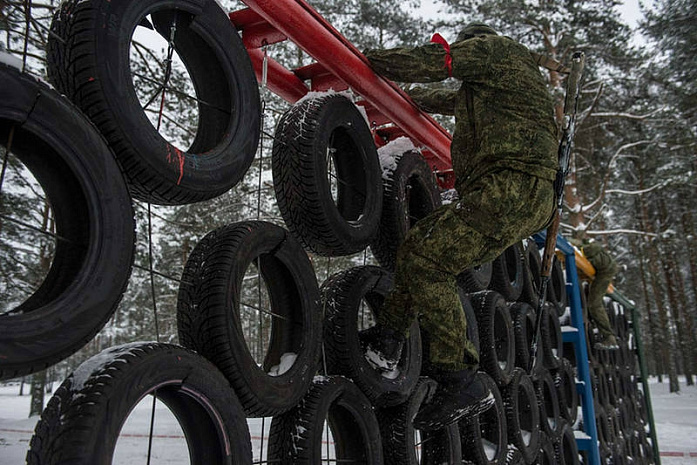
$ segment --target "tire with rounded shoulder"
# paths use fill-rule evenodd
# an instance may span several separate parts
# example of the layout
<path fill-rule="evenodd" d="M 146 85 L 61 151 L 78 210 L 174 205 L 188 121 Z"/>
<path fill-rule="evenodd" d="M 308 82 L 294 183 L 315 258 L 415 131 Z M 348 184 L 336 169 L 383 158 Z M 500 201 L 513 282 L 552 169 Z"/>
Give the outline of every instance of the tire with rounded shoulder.
<path fill-rule="evenodd" d="M 564 422 L 561 433 L 561 435 L 554 444 L 555 450 L 556 463 L 560 465 L 579 465 L 580 462 L 579 457 L 579 452 L 573 429 L 568 423 Z"/>
<path fill-rule="evenodd" d="M 351 268 L 332 276 L 321 286 L 322 306 L 325 312 L 324 327 L 324 344 L 327 370 L 329 375 L 342 375 L 352 379 L 373 403 L 378 406 L 387 406 L 401 404 L 407 399 L 418 381 L 422 363 L 422 349 L 418 321 L 413 323 L 395 375 L 383 374 L 371 367 L 365 357 L 360 345 L 358 324 L 363 303 L 368 305 L 375 318 L 379 313 L 384 299 L 393 287 L 392 274 L 388 271 L 375 266 L 363 266 Z"/>
<path fill-rule="evenodd" d="M 244 413 L 227 381 L 211 363 L 195 353 L 174 345 L 151 343 L 134 343 L 110 348 L 84 363 L 63 382 L 49 402 L 36 428 L 27 457 L 27 464 L 69 463 L 111 464 L 121 428 L 134 407 L 147 395 L 156 392 L 156 398 L 166 404 L 177 419 L 186 439 L 191 462 L 218 465 L 233 463 L 252 464 L 251 440 Z"/>
<path fill-rule="evenodd" d="M 524 274 L 523 287 L 521 292 L 520 301 L 530 304 L 533 308 L 537 308 L 539 301 L 539 295 L 541 283 L 541 260 L 539 248 L 536 243 L 532 238 L 528 238 L 524 243 L 523 251 L 524 261 Z"/>
<path fill-rule="evenodd" d="M 383 208 L 377 235 L 370 246 L 373 254 L 382 267 L 395 271 L 397 251 L 412 226 L 419 220 L 427 216 L 441 206 L 441 198 L 434 174 L 420 152 L 416 150 L 409 150 L 399 155 L 382 167 L 383 188 L 382 201 Z"/>
<path fill-rule="evenodd" d="M 540 426 L 542 431 L 549 436 L 552 441 L 556 441 L 561 435 L 563 426 L 560 411 L 559 401 L 555 384 L 551 374 L 548 370 L 543 370 L 538 376 L 534 383 L 537 395 L 537 401 L 540 414 Z"/>
<path fill-rule="evenodd" d="M 513 325 L 515 344 L 515 365 L 527 372 L 529 368 L 531 346 L 533 341 L 535 329 L 535 310 L 529 304 L 522 302 L 516 302 L 509 305 L 509 311 Z M 539 338 L 538 343 L 536 365 L 533 369 L 533 374 L 538 372 L 543 366 L 544 338 Z"/>
<path fill-rule="evenodd" d="M 554 306 L 557 316 L 561 316 L 565 313 L 568 302 L 568 298 L 566 290 L 566 278 L 560 260 L 559 261 L 555 255 L 553 262 L 549 284 L 547 290 L 547 301 Z"/>
<path fill-rule="evenodd" d="M 482 264 L 466 270 L 459 274 L 457 278 L 458 283 L 466 292 L 470 293 L 483 291 L 487 289 L 491 283 L 493 267 L 492 261 L 484 264 Z"/>
<path fill-rule="evenodd" d="M 543 309 L 543 316 L 541 328 L 541 336 L 543 340 L 542 351 L 545 367 L 552 369 L 557 368 L 561 365 L 563 356 L 563 341 L 559 319 L 554 309 L 551 305 L 545 305 Z"/>
<path fill-rule="evenodd" d="M 550 438 L 544 433 L 540 433 L 540 449 L 538 455 L 536 459 L 533 463 L 536 465 L 560 465 L 556 460 L 555 449 L 554 444 Z"/>
<path fill-rule="evenodd" d="M 260 132 L 260 104 L 257 84 L 250 59 L 240 38 L 223 9 L 213 0 L 127 0 L 116 2 L 108 0 L 71 0 L 64 3 L 54 18 L 48 38 L 48 75 L 54 85 L 80 107 L 107 138 L 126 174 L 133 195 L 140 200 L 169 205 L 192 203 L 212 198 L 229 190 L 244 176 L 255 155 Z M 198 127 L 193 143 L 186 151 L 173 145 L 162 137 L 148 119 L 137 97 L 131 73 L 129 51 L 133 30 L 145 23 L 170 41 L 170 23 L 177 19 L 173 46 L 186 67 L 194 87 L 198 104 Z M 145 18 L 151 14 L 152 24 Z"/>
<path fill-rule="evenodd" d="M 318 366 L 321 343 L 321 312 L 319 306 L 319 291 L 313 267 L 301 246 L 281 227 L 261 221 L 245 221 L 216 229 L 204 237 L 194 248 L 185 266 L 178 295 L 177 318 L 180 343 L 203 355 L 214 363 L 230 381 L 248 416 L 267 416 L 279 414 L 295 406 L 307 391 Z M 266 286 L 273 316 L 268 345 L 263 363 L 259 366 L 253 357 L 244 337 L 245 331 L 240 314 L 240 307 L 249 305 L 243 298 L 245 271 L 255 263 Z M 286 354 L 295 354 L 294 361 L 288 370 L 277 375 L 272 373 Z"/>
<path fill-rule="evenodd" d="M 509 382 L 512 371 L 515 365 L 515 342 L 512 323 L 505 300 L 499 293 L 492 291 L 485 291 L 469 295 L 477 318 L 480 343 L 480 367 L 493 378 L 497 385 L 504 386 Z"/>
<path fill-rule="evenodd" d="M 520 296 L 523 289 L 525 277 L 523 252 L 520 243 L 516 243 L 508 248 L 498 257 L 492 263 L 492 277 L 489 289 L 499 292 L 507 301 L 516 301 Z"/>
<path fill-rule="evenodd" d="M 451 464 L 458 464 L 462 463 L 461 441 L 457 424 L 452 424 L 445 428 L 434 432 L 420 432 L 421 437 L 420 444 L 417 446 L 415 435 L 416 431 L 412 422 L 422 405 L 432 396 L 436 389 L 437 383 L 431 379 L 423 377 L 419 381 L 407 401 L 400 405 L 387 408 L 377 409 L 377 415 L 381 431 L 381 437 L 388 438 L 383 444 L 385 464 L 390 465 L 404 465 L 429 464 L 434 465 L 446 463 Z M 417 447 L 421 448 L 420 455 L 420 461 L 417 453 Z"/>
<path fill-rule="evenodd" d="M 370 465 L 379 465 L 383 463 L 383 452 L 379 424 L 372 406 L 356 385 L 346 378 L 338 376 L 323 377 L 319 376 L 313 383 L 308 393 L 298 405 L 282 415 L 274 416 L 270 426 L 268 456 L 269 462 L 285 465 L 322 463 L 322 454 L 325 449 L 323 435 L 325 431 L 325 420 L 331 430 L 336 460 L 352 463 L 360 462 Z"/>
<path fill-rule="evenodd" d="M 531 379 L 522 368 L 516 368 L 513 372 L 511 380 L 507 386 L 501 389 L 501 393 L 506 413 L 506 420 L 508 428 L 508 441 L 518 449 L 523 456 L 525 463 L 531 463 L 536 459 L 540 446 L 540 416 L 535 393 L 535 388 Z"/>
<path fill-rule="evenodd" d="M 53 213 L 56 234 L 55 249 L 49 271 L 40 286 L 19 306 L 0 315 L 0 379 L 13 378 L 42 370 L 77 351 L 103 327 L 116 309 L 128 282 L 134 257 L 135 227 L 132 204 L 126 184 L 111 151 L 94 127 L 65 99 L 35 78 L 6 65 L 0 63 L 0 139 L 6 149 L 10 130 L 14 131 L 11 151 L 32 173 L 41 186 Z M 4 195 L 10 195 L 6 185 Z"/>
<path fill-rule="evenodd" d="M 359 252 L 368 246 L 377 234 L 382 210 L 382 183 L 377 153 L 371 133 L 363 117 L 354 104 L 343 95 L 331 94 L 301 101 L 284 114 L 277 126 L 272 155 L 272 169 L 277 202 L 286 225 L 307 249 L 324 256 L 340 256 Z M 331 164 L 335 165 L 337 181 L 335 202 L 328 173 L 333 176 Z"/>
<path fill-rule="evenodd" d="M 465 418 L 458 423 L 462 444 L 463 459 L 477 465 L 504 465 L 506 461 L 508 448 L 506 414 L 501 395 L 499 389 L 493 379 L 487 374 L 483 372 L 476 373 L 487 386 L 494 397 L 494 404 L 486 411 L 476 416 Z M 487 440 L 487 445 L 482 441 Z"/>
<path fill-rule="evenodd" d="M 554 372 L 553 376 L 557 391 L 558 396 L 560 403 L 560 411 L 562 416 L 568 423 L 572 425 L 576 422 L 578 415 L 579 396 L 576 386 L 576 381 L 574 369 L 572 365 L 568 359 L 564 358 L 560 367 Z"/>

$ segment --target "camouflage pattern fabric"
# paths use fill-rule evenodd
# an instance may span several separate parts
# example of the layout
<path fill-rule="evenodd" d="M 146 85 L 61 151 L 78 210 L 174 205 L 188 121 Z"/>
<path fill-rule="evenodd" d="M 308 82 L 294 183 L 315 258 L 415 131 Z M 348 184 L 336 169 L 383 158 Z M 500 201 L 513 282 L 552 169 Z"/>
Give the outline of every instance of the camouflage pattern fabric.
<path fill-rule="evenodd" d="M 413 319 L 418 317 L 422 331 L 427 334 L 429 361 L 434 369 L 453 371 L 476 368 L 479 361 L 478 354 L 466 335 L 467 324 L 459 297 L 456 276 L 468 268 L 491 261 L 512 244 L 542 229 L 554 212 L 554 193 L 552 183 L 521 172 L 508 170 L 490 174 L 481 179 L 455 203 L 444 205 L 416 224 L 409 232 L 398 252 L 395 279 L 395 290 L 387 297 L 378 322 L 405 334 Z"/>
<path fill-rule="evenodd" d="M 418 317 L 427 342 L 430 366 L 437 370 L 477 369 L 479 354 L 466 336 L 467 323 L 458 293 L 456 276 L 468 268 L 490 261 L 511 245 L 540 230 L 548 223 L 554 210 L 553 184 L 557 168 L 557 140 L 552 101 L 543 78 L 527 48 L 506 37 L 487 35 L 455 43 L 451 47 L 454 77 L 463 82 L 459 90 L 415 88 L 408 93 L 424 111 L 455 116 L 456 123 L 451 150 L 459 201 L 442 207 L 417 223 L 410 231 L 398 252 L 395 279 L 395 289 L 387 298 L 378 322 L 405 334 L 413 319 Z M 365 51 L 366 55 L 377 72 L 395 81 L 424 83 L 440 81 L 449 78 L 443 45 L 428 44 L 420 47 Z"/>
<path fill-rule="evenodd" d="M 592 242 L 582 247 L 583 254 L 595 269 L 596 274 L 590 285 L 588 300 L 589 315 L 603 337 L 614 335 L 605 307 L 603 303 L 603 298 L 617 271 L 617 267 L 616 263 L 609 253 L 604 250 L 601 245 L 596 242 Z"/>

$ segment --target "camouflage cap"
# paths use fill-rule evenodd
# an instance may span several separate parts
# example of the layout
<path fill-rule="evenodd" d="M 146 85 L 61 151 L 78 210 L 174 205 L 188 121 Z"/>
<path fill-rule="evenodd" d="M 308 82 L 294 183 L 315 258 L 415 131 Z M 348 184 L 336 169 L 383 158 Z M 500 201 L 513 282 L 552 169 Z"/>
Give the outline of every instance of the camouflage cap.
<path fill-rule="evenodd" d="M 457 41 L 461 41 L 466 40 L 472 38 L 476 36 L 485 35 L 498 35 L 498 33 L 492 28 L 486 24 L 481 22 L 471 22 L 460 32 L 457 38 Z"/>

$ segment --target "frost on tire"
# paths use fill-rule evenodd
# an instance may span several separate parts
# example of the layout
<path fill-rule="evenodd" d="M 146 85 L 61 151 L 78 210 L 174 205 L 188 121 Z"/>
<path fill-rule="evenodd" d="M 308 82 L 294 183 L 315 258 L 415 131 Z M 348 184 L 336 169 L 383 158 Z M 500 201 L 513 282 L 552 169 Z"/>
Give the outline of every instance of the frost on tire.
<path fill-rule="evenodd" d="M 111 151 L 95 129 L 74 106 L 56 92 L 36 79 L 4 64 L 0 64 L 0 143 L 4 153 L 11 141 L 8 160 L 16 160 L 25 172 L 18 175 L 27 179 L 33 176 L 38 184 L 29 188 L 43 192 L 42 205 L 32 207 L 46 212 L 46 225 L 51 214 L 54 227 L 51 240 L 55 240 L 52 261 L 47 257 L 46 274 L 31 294 L 15 304 L 5 301 L 9 307 L 0 314 L 0 379 L 7 379 L 39 371 L 67 357 L 82 347 L 104 326 L 115 310 L 127 285 L 134 257 L 135 227 L 130 196 L 124 179 Z M 18 233 L 32 218 L 2 218 L 3 239 Z M 11 201 L 27 200 L 10 191 L 14 185 L 9 180 L 14 168 L 9 166 L 3 194 Z M 9 262 L 3 257 L 3 265 Z"/>
<path fill-rule="evenodd" d="M 279 414 L 295 406 L 307 390 L 318 367 L 321 337 L 321 316 L 319 304 L 319 291 L 313 267 L 306 253 L 287 231 L 273 224 L 259 221 L 245 221 L 216 229 L 204 237 L 195 248 L 187 261 L 180 285 L 177 312 L 180 342 L 208 358 L 223 372 L 234 388 L 248 416 L 266 416 Z M 253 334 L 250 325 L 259 327 L 263 332 Z"/>
<path fill-rule="evenodd" d="M 324 256 L 340 256 L 358 252 L 366 248 L 377 234 L 382 208 L 382 185 L 377 153 L 371 133 L 364 118 L 354 104 L 341 94 L 328 94 L 300 101 L 284 114 L 277 125 L 272 154 L 272 170 L 277 203 L 287 227 L 307 249 Z"/>
<path fill-rule="evenodd" d="M 121 431 L 132 410 L 147 396 L 153 395 L 172 411 L 185 438 L 182 445 L 188 451 L 191 463 L 221 465 L 232 463 L 251 465 L 252 459 L 250 435 L 243 410 L 222 374 L 209 362 L 195 353 L 174 345 L 150 343 L 135 343 L 110 348 L 86 361 L 63 382 L 49 402 L 38 423 L 27 456 L 27 464 L 32 465 L 55 463 L 112 464 Z M 175 445 L 170 440 L 169 447 Z"/>

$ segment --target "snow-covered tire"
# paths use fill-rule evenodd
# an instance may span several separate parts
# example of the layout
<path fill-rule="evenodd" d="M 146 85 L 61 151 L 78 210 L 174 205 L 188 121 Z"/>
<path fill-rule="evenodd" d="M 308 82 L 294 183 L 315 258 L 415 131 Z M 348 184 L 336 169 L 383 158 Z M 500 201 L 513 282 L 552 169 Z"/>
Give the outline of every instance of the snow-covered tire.
<path fill-rule="evenodd" d="M 112 153 L 97 131 L 81 113 L 63 97 L 35 78 L 4 64 L 0 64 L 0 144 L 4 156 L 9 142 L 9 132 L 15 129 L 10 151 L 33 175 L 40 185 L 53 216 L 55 247 L 48 271 L 40 285 L 18 306 L 5 302 L 8 307 L 0 315 L 0 379 L 8 379 L 40 371 L 78 351 L 102 328 L 116 309 L 128 282 L 134 257 L 135 226 L 131 201 L 126 184 Z M 15 241 L 13 234 L 26 228 L 2 218 L 3 238 Z M 11 203 L 22 192 L 12 192 L 14 185 L 9 185 L 6 177 L 3 198 Z M 13 219 L 27 222 L 26 217 Z M 10 299 L 3 290 L 3 299 Z"/>
<path fill-rule="evenodd" d="M 417 221 L 427 216 L 441 206 L 441 198 L 434 174 L 427 162 L 418 150 L 410 150 L 396 156 L 391 163 L 383 163 L 382 171 L 383 185 L 382 201 L 383 207 L 378 233 L 370 247 L 373 254 L 382 267 L 395 271 L 397 251 L 409 231 Z"/>
<path fill-rule="evenodd" d="M 506 302 L 499 293 L 492 291 L 484 291 L 469 295 L 477 318 L 480 344 L 480 367 L 493 378 L 497 385 L 504 386 L 508 383 L 515 364 L 515 342 L 513 330 L 513 326 Z"/>
<path fill-rule="evenodd" d="M 562 417 L 571 425 L 575 424 L 578 414 L 579 397 L 576 385 L 576 380 L 574 370 L 568 359 L 564 358 L 560 367 L 555 371 L 553 376 L 557 391 L 558 396 L 560 403 L 560 412 Z"/>
<path fill-rule="evenodd" d="M 555 451 L 556 463 L 559 465 L 580 465 L 579 452 L 574 433 L 572 428 L 568 423 L 564 423 L 562 428 L 561 435 L 555 443 Z"/>
<path fill-rule="evenodd" d="M 339 94 L 329 94 L 318 97 L 302 100 L 285 113 L 277 125 L 272 154 L 272 170 L 277 203 L 287 227 L 307 249 L 324 256 L 340 256 L 358 252 L 367 247 L 377 234 L 382 210 L 382 189 L 381 172 L 374 142 L 366 121 L 357 108 L 348 98 Z M 337 184 L 333 187 L 329 177 L 337 177 Z M 334 200 L 332 189 L 337 192 Z"/>
<path fill-rule="evenodd" d="M 523 286 L 519 300 L 530 304 L 533 308 L 537 308 L 539 300 L 539 295 L 541 283 L 541 259 L 539 249 L 536 243 L 533 239 L 529 238 L 524 243 L 523 251 L 524 261 L 524 275 Z"/>
<path fill-rule="evenodd" d="M 465 292 L 470 293 L 478 292 L 486 290 L 489 286 L 492 278 L 493 264 L 489 262 L 463 271 L 457 278 L 458 284 L 463 288 Z"/>
<path fill-rule="evenodd" d="M 538 408 L 535 388 L 531 379 L 522 368 L 516 368 L 513 372 L 510 383 L 505 387 L 501 389 L 501 393 L 506 412 L 506 419 L 508 428 L 508 441 L 520 451 L 526 463 L 530 464 L 536 459 L 540 445 L 540 412 Z"/>
<path fill-rule="evenodd" d="M 553 262 L 549 283 L 547 290 L 547 301 L 554 306 L 557 316 L 561 316 L 565 313 L 568 302 L 568 298 L 566 290 L 566 278 L 560 261 L 555 255 Z"/>
<path fill-rule="evenodd" d="M 493 405 L 485 412 L 478 415 L 460 420 L 459 426 L 462 445 L 463 459 L 477 465 L 505 465 L 508 451 L 507 426 L 505 409 L 499 389 L 493 379 L 484 372 L 478 372 L 477 374 L 491 391 L 495 401 Z"/>
<path fill-rule="evenodd" d="M 249 416 L 267 416 L 279 414 L 296 405 L 306 392 L 317 370 L 321 348 L 321 313 L 319 305 L 320 296 L 314 270 L 306 253 L 287 231 L 273 224 L 259 221 L 245 221 L 216 229 L 205 236 L 192 251 L 185 266 L 179 291 L 177 321 L 181 343 L 203 355 L 214 363 L 229 380 Z M 271 325 L 264 358 L 257 363 L 245 339 L 246 329 L 241 313 L 242 307 L 255 308 L 245 301 L 246 271 L 253 266 L 259 268 L 260 279 L 253 282 L 266 287 L 270 303 Z"/>
<path fill-rule="evenodd" d="M 415 429 L 412 422 L 421 407 L 433 394 L 437 386 L 435 381 L 425 377 L 420 379 L 407 401 L 400 405 L 392 407 L 377 409 L 377 415 L 383 440 L 384 457 L 386 465 L 407 465 L 426 464 L 437 465 L 445 463 L 452 464 L 458 464 L 462 462 L 461 442 L 457 424 L 453 424 L 443 429 L 433 432 L 422 432 Z M 421 435 L 418 443 L 416 437 L 417 431 Z"/>
<path fill-rule="evenodd" d="M 550 369 L 559 368 L 563 356 L 563 341 L 559 319 L 554 309 L 551 305 L 544 305 L 543 312 L 541 330 L 541 336 L 543 340 L 542 351 L 545 366 Z"/>
<path fill-rule="evenodd" d="M 492 262 L 492 277 L 489 289 L 499 292 L 507 301 L 516 301 L 520 296 L 523 289 L 525 277 L 523 252 L 520 243 L 516 243 L 508 248 L 498 257 Z"/>
<path fill-rule="evenodd" d="M 323 377 L 318 375 L 307 394 L 298 405 L 289 411 L 273 418 L 270 429 L 268 455 L 269 463 L 278 463 L 282 465 L 309 464 L 323 464 L 323 453 L 327 451 L 323 437 L 326 421 L 332 434 L 336 462 L 359 463 L 370 465 L 379 465 L 383 463 L 383 452 L 379 424 L 371 404 L 356 385 L 346 378 L 338 376 Z"/>
<path fill-rule="evenodd" d="M 540 429 L 554 441 L 560 437 L 563 427 L 557 390 L 551 374 L 548 370 L 544 370 L 538 376 L 534 383 L 537 396 L 537 401 L 540 414 Z"/>
<path fill-rule="evenodd" d="M 135 343 L 110 348 L 85 362 L 63 382 L 49 402 L 36 428 L 26 460 L 29 465 L 52 463 L 111 464 L 120 431 L 131 411 L 146 395 L 153 394 L 170 409 L 177 419 L 187 441 L 191 463 L 221 465 L 233 463 L 252 464 L 250 435 L 243 410 L 226 380 L 212 364 L 199 355 L 175 345 L 150 343 Z"/>
<path fill-rule="evenodd" d="M 374 369 L 365 358 L 359 340 L 359 329 L 359 320 L 368 317 L 364 312 L 369 311 L 375 319 L 380 311 L 384 299 L 393 287 L 392 274 L 388 271 L 375 266 L 362 266 L 352 268 L 331 276 L 321 287 L 322 307 L 325 313 L 324 326 L 324 351 L 328 374 L 345 376 L 353 380 L 373 403 L 378 406 L 387 406 L 401 404 L 407 399 L 418 381 L 422 363 L 421 339 L 418 322 L 412 324 L 409 338 L 402 352 L 402 356 L 395 373 L 384 374 Z"/>
<path fill-rule="evenodd" d="M 77 104 L 96 125 L 109 142 L 126 174 L 133 196 L 141 200 L 161 204 L 174 205 L 197 202 L 215 197 L 229 190 L 244 176 L 255 155 L 260 131 L 260 104 L 257 84 L 251 62 L 242 41 L 219 4 L 213 0 L 125 0 L 114 2 L 107 0 L 71 0 L 63 3 L 52 24 L 48 40 L 48 75 L 55 86 Z M 190 148 L 178 147 L 163 137 L 149 120 L 139 101 L 130 63 L 131 40 L 139 26 L 147 25 L 169 42 L 175 20 L 173 44 L 191 79 L 198 107 L 198 123 L 195 136 Z"/>

